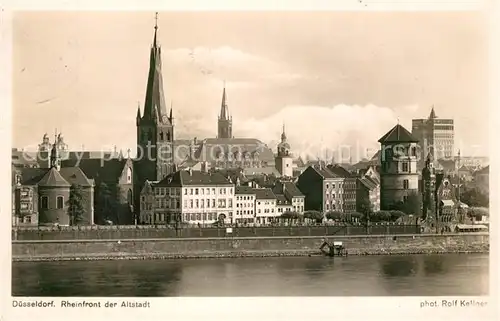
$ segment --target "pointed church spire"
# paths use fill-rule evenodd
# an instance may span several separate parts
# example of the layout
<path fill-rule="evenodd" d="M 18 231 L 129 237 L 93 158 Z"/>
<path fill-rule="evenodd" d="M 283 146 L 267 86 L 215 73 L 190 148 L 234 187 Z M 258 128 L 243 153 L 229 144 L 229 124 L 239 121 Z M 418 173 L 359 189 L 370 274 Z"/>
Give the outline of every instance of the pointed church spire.
<path fill-rule="evenodd" d="M 435 115 L 434 105 L 432 105 L 431 111 L 429 117 L 429 119 L 433 119 L 437 118 L 436 113 Z"/>
<path fill-rule="evenodd" d="M 220 119 L 224 120 L 228 120 L 229 118 L 229 112 L 227 104 L 226 90 L 225 85 L 225 80 L 224 83 L 222 98 L 221 105 Z"/>
<path fill-rule="evenodd" d="M 149 71 L 144 108 L 143 119 L 150 121 L 164 121 L 167 117 L 167 113 L 164 95 L 162 74 L 161 53 L 161 49 L 158 45 L 157 40 L 157 34 L 158 26 L 157 21 L 158 17 L 158 13 L 156 13 L 155 18 L 154 34 L 153 45 L 151 49 Z"/>
<path fill-rule="evenodd" d="M 155 49 L 157 46 L 157 35 L 158 23 L 157 25 L 158 19 L 158 12 L 156 12 L 155 15 L 155 24 L 154 29 L 155 29 L 154 33 L 153 46 Z"/>

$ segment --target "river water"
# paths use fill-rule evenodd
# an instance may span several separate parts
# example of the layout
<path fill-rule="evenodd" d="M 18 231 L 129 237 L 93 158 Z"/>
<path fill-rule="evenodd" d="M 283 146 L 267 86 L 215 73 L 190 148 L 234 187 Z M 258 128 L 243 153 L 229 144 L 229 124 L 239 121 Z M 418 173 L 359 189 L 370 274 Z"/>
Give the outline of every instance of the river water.
<path fill-rule="evenodd" d="M 36 262 L 13 262 L 12 291 L 13 296 L 152 296 L 160 297 L 173 296 L 396 296 L 487 295 L 489 290 L 489 256 L 485 254 L 442 255 L 378 256 L 355 256 L 334 258 L 324 257 L 257 258 L 180 260 L 116 261 Z"/>

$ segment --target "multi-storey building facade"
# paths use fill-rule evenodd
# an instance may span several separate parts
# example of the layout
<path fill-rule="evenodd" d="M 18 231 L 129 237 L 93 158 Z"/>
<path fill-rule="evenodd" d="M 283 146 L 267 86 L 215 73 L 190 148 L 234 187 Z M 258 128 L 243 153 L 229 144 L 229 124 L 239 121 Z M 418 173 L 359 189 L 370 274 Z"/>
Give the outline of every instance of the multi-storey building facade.
<path fill-rule="evenodd" d="M 336 168 L 334 173 L 330 168 L 318 165 L 316 166 L 309 166 L 298 178 L 297 186 L 300 191 L 305 197 L 305 210 L 314 210 L 324 212 L 333 211 L 348 212 L 352 212 L 356 210 L 356 177 L 351 176 L 345 169 Z"/>
<path fill-rule="evenodd" d="M 256 223 L 261 224 L 267 224 L 271 223 L 276 222 L 281 214 L 277 210 L 277 199 L 275 195 L 270 188 L 255 188 L 254 190 L 256 197 L 255 209 L 256 215 Z"/>
<path fill-rule="evenodd" d="M 169 175 L 159 182 L 148 182 L 141 192 L 141 210 L 140 221 L 144 224 L 171 224 L 177 222 L 182 222 L 192 224 L 207 224 L 222 221 L 229 223 L 234 222 L 235 198 L 235 186 L 219 173 L 209 173 L 201 171 L 187 170 L 180 170 Z"/>
<path fill-rule="evenodd" d="M 412 134 L 419 143 L 421 151 L 418 166 L 419 170 L 423 169 L 425 165 L 425 159 L 428 152 L 432 154 L 435 161 L 443 158 L 450 159 L 454 157 L 454 119 L 442 119 L 437 117 L 433 106 L 429 116 L 427 119 L 414 119 L 412 122 Z"/>
<path fill-rule="evenodd" d="M 243 224 L 255 222 L 255 214 L 256 194 L 253 188 L 249 186 L 235 186 L 235 202 L 236 206 L 235 211 L 235 223 L 243 223 Z"/>
<path fill-rule="evenodd" d="M 380 170 L 381 188 L 381 210 L 392 210 L 394 205 L 401 202 L 405 202 L 410 193 L 418 193 L 419 177 L 417 170 L 417 146 L 418 140 L 413 137 L 405 128 L 398 124 L 378 140 L 381 145 L 381 166 Z"/>
<path fill-rule="evenodd" d="M 334 186 L 332 186 L 332 197 L 338 200 L 340 197 L 341 201 L 338 203 L 338 207 L 337 211 L 347 212 L 351 212 L 356 211 L 356 204 L 357 182 L 357 177 L 353 174 L 348 171 L 344 168 L 338 165 L 329 165 L 328 169 L 335 174 L 340 178 Z"/>

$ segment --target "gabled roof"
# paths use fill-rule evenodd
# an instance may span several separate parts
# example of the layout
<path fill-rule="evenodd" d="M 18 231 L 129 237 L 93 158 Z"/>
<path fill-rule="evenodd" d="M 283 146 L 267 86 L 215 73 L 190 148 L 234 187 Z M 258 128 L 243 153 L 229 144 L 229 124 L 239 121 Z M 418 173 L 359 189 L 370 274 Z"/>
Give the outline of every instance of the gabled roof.
<path fill-rule="evenodd" d="M 255 194 L 255 192 L 253 188 L 249 186 L 236 186 L 235 190 L 235 194 L 247 194 L 245 195 L 251 194 Z"/>
<path fill-rule="evenodd" d="M 355 176 L 343 167 L 337 164 L 333 165 L 329 165 L 327 166 L 328 170 L 340 177 L 345 178 L 351 178 L 355 177 Z"/>
<path fill-rule="evenodd" d="M 231 185 L 227 178 L 221 174 L 217 172 L 213 172 L 209 173 L 201 171 L 193 170 L 180 170 L 176 172 L 169 175 L 162 180 L 156 184 L 156 186 L 167 187 L 199 186 L 214 185 Z"/>
<path fill-rule="evenodd" d="M 309 166 L 307 170 L 312 170 L 314 171 L 324 179 L 339 178 L 340 178 L 338 175 L 332 172 L 326 167 L 320 166 L 322 167 L 316 166 Z"/>
<path fill-rule="evenodd" d="M 286 195 L 280 194 L 275 194 L 277 202 L 277 205 L 291 205 L 291 202 L 284 196 Z"/>
<path fill-rule="evenodd" d="M 380 143 L 409 143 L 413 142 L 417 143 L 418 141 L 417 139 L 413 137 L 411 133 L 402 126 L 399 123 L 395 126 L 388 132 L 377 141 Z"/>
<path fill-rule="evenodd" d="M 284 184 L 283 182 L 284 188 L 284 192 L 291 196 L 292 197 L 304 197 L 304 196 L 295 184 L 291 182 L 285 182 Z"/>
<path fill-rule="evenodd" d="M 93 186 L 94 184 L 94 180 L 92 179 L 87 178 L 83 171 L 80 168 L 76 167 L 68 167 L 66 168 L 61 168 L 60 171 L 61 176 L 70 184 L 73 185 L 71 184 L 79 185 L 85 187 Z"/>
<path fill-rule="evenodd" d="M 276 195 L 274 194 L 270 188 L 255 188 L 254 191 L 256 195 L 256 199 L 276 199 Z"/>
<path fill-rule="evenodd" d="M 69 187 L 72 185 L 67 181 L 63 177 L 57 170 L 54 166 L 41 178 L 37 185 L 39 186 L 54 187 Z"/>
<path fill-rule="evenodd" d="M 365 177 L 359 179 L 359 182 L 368 189 L 371 190 L 375 189 L 379 184 L 374 180 L 370 177 L 369 176 L 365 176 Z"/>
<path fill-rule="evenodd" d="M 69 167 L 78 167 L 82 170 L 86 177 L 93 179 L 100 182 L 101 181 L 108 183 L 116 183 L 120 177 L 123 171 L 124 167 L 127 162 L 127 159 L 81 159 L 80 161 L 74 160 L 66 160 L 62 161 L 62 167 L 61 169 Z"/>
<path fill-rule="evenodd" d="M 21 177 L 21 184 L 24 185 L 37 185 L 40 180 L 44 177 L 49 170 L 50 169 L 44 168 L 21 168 L 17 171 L 20 173 Z"/>

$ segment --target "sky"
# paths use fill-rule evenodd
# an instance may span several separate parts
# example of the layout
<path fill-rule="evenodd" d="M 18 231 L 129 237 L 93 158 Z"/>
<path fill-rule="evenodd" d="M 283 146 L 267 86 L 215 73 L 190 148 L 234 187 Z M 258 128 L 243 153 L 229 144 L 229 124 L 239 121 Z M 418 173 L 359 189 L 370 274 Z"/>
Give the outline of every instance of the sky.
<path fill-rule="evenodd" d="M 488 156 L 488 30 L 484 16 L 478 12 L 333 12 L 159 12 L 158 37 L 162 52 L 165 99 L 173 105 L 176 138 L 215 138 L 223 85 L 225 81 L 229 110 L 233 118 L 233 135 L 237 137 L 255 137 L 274 148 L 279 139 L 283 123 L 293 152 L 298 154 L 305 150 L 313 154 L 320 154 L 324 148 L 336 150 L 353 145 L 360 158 L 371 156 L 378 146 L 377 140 L 398 122 L 411 131 L 411 118 L 426 118 L 434 104 L 437 117 L 455 119 L 456 149 L 460 148 L 463 155 Z M 45 132 L 53 137 L 55 130 L 61 131 L 71 150 L 136 149 L 136 109 L 144 104 L 150 50 L 155 22 L 155 12 L 61 12 L 16 12 L 13 22 L 13 147 L 35 149 Z"/>

